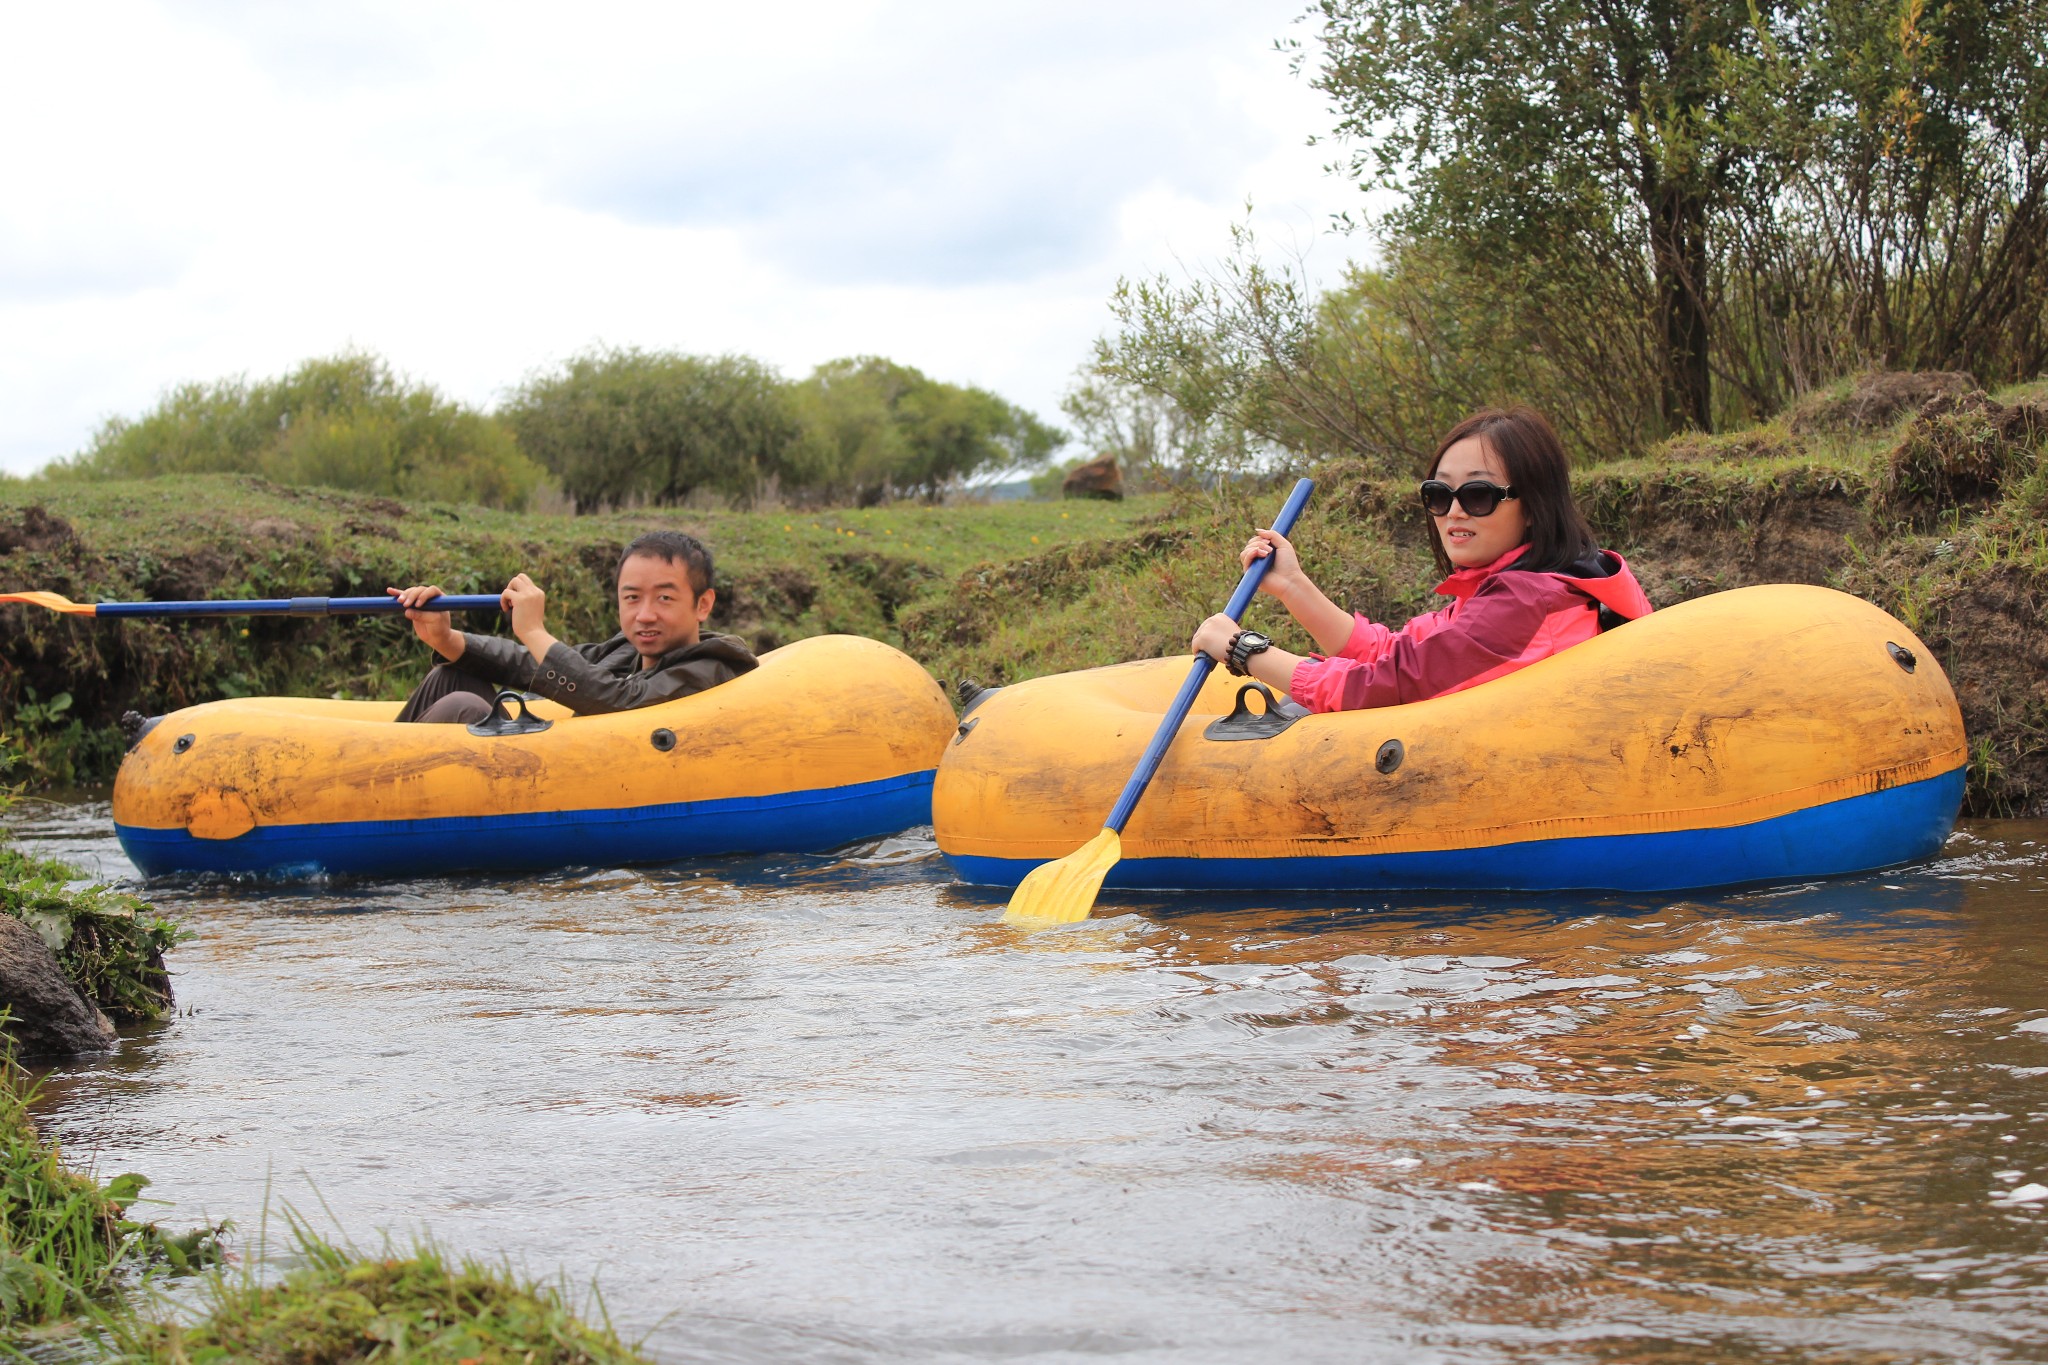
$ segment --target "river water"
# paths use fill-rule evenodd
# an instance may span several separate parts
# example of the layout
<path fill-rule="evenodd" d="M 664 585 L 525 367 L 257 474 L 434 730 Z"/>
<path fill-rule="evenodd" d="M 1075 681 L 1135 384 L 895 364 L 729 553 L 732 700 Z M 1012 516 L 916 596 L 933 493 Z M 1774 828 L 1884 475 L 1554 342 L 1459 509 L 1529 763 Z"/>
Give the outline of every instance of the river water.
<path fill-rule="evenodd" d="M 601 1294 L 616 1327 L 659 1359 L 683 1361 L 1994 1361 L 2048 1358 L 2048 822 L 1968 824 L 1934 864 L 1824 884 L 1686 898 L 1106 899 L 1089 923 L 1025 938 L 999 924 L 1000 899 L 955 886 L 926 835 L 840 853 L 518 879 L 311 886 L 152 884 L 147 893 L 197 935 L 173 954 L 179 1017 L 48 1079 L 43 1109 L 72 1159 L 149 1174 L 167 1226 L 230 1217 L 251 1250 L 268 1200 L 366 1248 L 417 1235 Z M 18 809 L 20 841 L 114 879 L 131 878 L 101 804 Z"/>

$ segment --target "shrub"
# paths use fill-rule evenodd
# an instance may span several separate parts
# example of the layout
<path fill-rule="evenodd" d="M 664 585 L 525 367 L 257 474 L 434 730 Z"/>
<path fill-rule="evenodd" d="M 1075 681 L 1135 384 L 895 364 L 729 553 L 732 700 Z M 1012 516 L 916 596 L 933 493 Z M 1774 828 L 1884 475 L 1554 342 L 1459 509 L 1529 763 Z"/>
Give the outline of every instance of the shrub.
<path fill-rule="evenodd" d="M 581 512 L 642 503 L 676 505 L 702 489 L 739 501 L 753 501 L 766 487 L 793 479 L 803 430 L 785 383 L 770 367 L 741 355 L 706 357 L 626 348 L 597 350 L 572 358 L 557 372 L 533 376 L 514 394 L 501 412 L 523 447 L 553 473 Z"/>
<path fill-rule="evenodd" d="M 508 430 L 492 418 L 446 399 L 431 388 L 402 381 L 381 359 L 358 352 L 308 362 L 282 378 L 253 384 L 240 379 L 180 386 L 140 419 L 115 418 L 104 424 L 86 451 L 50 471 L 55 474 L 98 478 L 153 477 L 167 474 L 221 472 L 255 474 L 277 482 L 512 508 L 524 508 L 543 479 L 543 471 L 522 453 Z"/>

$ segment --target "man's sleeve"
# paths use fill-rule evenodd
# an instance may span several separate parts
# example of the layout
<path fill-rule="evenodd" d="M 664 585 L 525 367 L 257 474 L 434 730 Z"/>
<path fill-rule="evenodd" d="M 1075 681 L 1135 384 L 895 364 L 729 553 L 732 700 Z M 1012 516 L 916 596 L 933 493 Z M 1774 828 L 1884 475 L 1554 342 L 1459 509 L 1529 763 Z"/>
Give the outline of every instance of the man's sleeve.
<path fill-rule="evenodd" d="M 515 639 L 464 632 L 465 651 L 453 667 L 500 687 L 523 691 L 533 690 L 532 679 L 538 667 L 529 650 Z"/>
<path fill-rule="evenodd" d="M 658 670 L 636 670 L 623 677 L 594 665 L 574 648 L 557 641 L 542 660 L 524 689 L 561 703 L 579 715 L 607 714 L 651 705 L 700 692 L 735 677 L 740 670 L 719 657 L 699 658 Z"/>

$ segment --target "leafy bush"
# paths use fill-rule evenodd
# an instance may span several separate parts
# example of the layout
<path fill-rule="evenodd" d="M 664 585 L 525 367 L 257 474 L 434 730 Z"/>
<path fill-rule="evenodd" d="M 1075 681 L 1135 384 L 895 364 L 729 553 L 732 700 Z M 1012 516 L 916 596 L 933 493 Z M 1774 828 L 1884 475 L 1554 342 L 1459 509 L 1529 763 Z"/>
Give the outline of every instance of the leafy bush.
<path fill-rule="evenodd" d="M 802 466 L 804 488 L 822 500 L 870 506 L 894 495 L 914 493 L 932 501 L 962 480 L 989 469 L 1031 468 L 1043 463 L 1066 440 L 1065 434 L 986 390 L 934 381 L 916 369 L 876 357 L 838 359 L 818 367 L 794 392 L 805 424 Z"/>
<path fill-rule="evenodd" d="M 308 361 L 283 378 L 252 384 L 240 379 L 180 386 L 140 419 L 113 418 L 100 429 L 89 449 L 50 472 L 96 478 L 215 472 L 253 473 L 280 483 L 320 485 L 366 492 L 518 509 L 527 505 L 544 476 L 497 420 L 443 398 L 432 388 L 403 382 L 378 357 L 347 352 L 333 358 Z"/>
<path fill-rule="evenodd" d="M 596 350 L 571 359 L 558 372 L 534 376 L 511 397 L 502 414 L 524 447 L 558 478 L 583 512 L 643 503 L 674 506 L 701 489 L 749 502 L 773 484 L 793 480 L 803 430 L 784 381 L 770 368 L 745 356 L 704 357 L 626 348 Z"/>

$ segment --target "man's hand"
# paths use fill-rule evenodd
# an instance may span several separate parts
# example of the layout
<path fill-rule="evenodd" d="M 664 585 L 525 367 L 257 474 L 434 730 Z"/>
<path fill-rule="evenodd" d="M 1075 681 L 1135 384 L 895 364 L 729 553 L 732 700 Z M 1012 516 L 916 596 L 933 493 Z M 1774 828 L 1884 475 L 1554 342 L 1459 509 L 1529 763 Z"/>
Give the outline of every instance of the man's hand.
<path fill-rule="evenodd" d="M 419 604 L 445 595 L 439 586 L 421 585 L 403 589 L 387 588 L 387 593 L 397 598 L 406 607 L 405 614 L 412 623 L 417 637 L 447 661 L 454 662 L 462 656 L 467 644 L 462 634 L 452 628 L 450 613 L 418 611 Z"/>
<path fill-rule="evenodd" d="M 501 606 L 510 619 L 512 632 L 527 648 L 537 662 L 543 661 L 556 640 L 544 627 L 545 593 L 526 573 L 519 573 L 501 593 Z"/>

